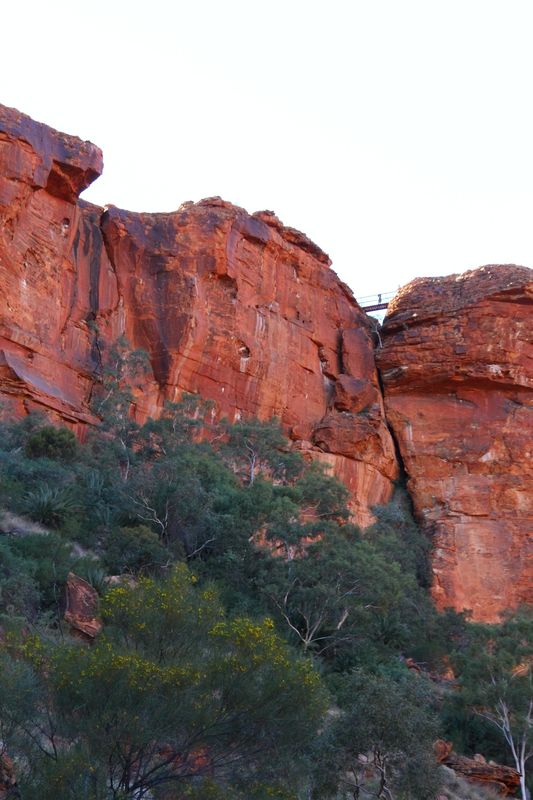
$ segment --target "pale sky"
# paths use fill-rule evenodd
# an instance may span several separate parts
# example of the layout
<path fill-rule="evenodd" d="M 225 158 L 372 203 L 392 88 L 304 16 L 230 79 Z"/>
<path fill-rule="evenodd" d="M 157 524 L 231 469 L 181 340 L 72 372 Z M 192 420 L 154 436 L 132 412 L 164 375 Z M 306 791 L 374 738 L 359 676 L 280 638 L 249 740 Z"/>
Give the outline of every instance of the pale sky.
<path fill-rule="evenodd" d="M 105 173 L 83 196 L 90 201 L 141 211 L 171 211 L 184 201 L 217 195 L 253 211 L 272 208 L 286 224 L 303 230 L 332 257 L 334 268 L 359 296 L 394 289 L 417 276 L 460 272 L 486 263 L 511 262 L 533 266 L 533 2 L 517 0 L 268 0 L 150 0 L 67 0 L 0 0 L 2 27 L 0 101 L 68 133 L 93 141 L 104 150 Z"/>

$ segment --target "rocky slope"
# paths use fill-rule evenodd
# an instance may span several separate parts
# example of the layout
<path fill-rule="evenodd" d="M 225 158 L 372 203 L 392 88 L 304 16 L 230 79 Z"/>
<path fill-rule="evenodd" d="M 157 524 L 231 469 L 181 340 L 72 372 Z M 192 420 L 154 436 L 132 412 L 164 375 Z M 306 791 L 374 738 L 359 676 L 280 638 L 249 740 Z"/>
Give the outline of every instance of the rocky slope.
<path fill-rule="evenodd" d="M 402 289 L 390 306 L 382 334 L 383 346 L 377 357 L 385 389 L 387 417 L 398 442 L 416 512 L 434 533 L 433 569 L 434 579 L 433 593 L 439 607 L 471 608 L 476 619 L 495 620 L 500 610 L 533 600 L 533 567 L 531 559 L 533 524 L 533 270 L 514 266 L 488 266 L 467 273 L 436 279 L 417 279 Z"/>
<path fill-rule="evenodd" d="M 388 501 L 398 469 L 392 440 L 386 425 L 373 354 L 371 323 L 333 271 L 328 256 L 301 233 L 285 226 L 269 211 L 252 215 L 215 197 L 168 214 L 136 214 L 111 207 L 105 210 L 77 200 L 77 195 L 102 171 L 102 157 L 97 147 L 49 129 L 12 110 L 0 106 L 0 278 L 4 290 L 0 313 L 0 392 L 9 397 L 18 414 L 42 407 L 75 426 L 91 422 L 88 400 L 101 369 L 102 353 L 123 333 L 133 347 L 148 351 L 151 371 L 137 395 L 137 414 L 155 415 L 166 400 L 176 400 L 184 390 L 215 401 L 216 413 L 232 418 L 278 416 L 296 446 L 329 464 L 350 489 L 355 517 L 363 526 L 371 520 L 370 506 Z"/>

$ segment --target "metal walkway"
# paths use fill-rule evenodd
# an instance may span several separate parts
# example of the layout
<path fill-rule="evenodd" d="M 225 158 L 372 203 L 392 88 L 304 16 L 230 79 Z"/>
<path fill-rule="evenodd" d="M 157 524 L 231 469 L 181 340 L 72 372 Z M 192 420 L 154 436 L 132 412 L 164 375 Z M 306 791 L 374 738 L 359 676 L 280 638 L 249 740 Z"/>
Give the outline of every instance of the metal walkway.
<path fill-rule="evenodd" d="M 356 297 L 356 299 L 362 309 L 367 312 L 387 309 L 389 303 L 398 291 L 393 291 L 391 292 L 382 293 L 361 297 Z"/>

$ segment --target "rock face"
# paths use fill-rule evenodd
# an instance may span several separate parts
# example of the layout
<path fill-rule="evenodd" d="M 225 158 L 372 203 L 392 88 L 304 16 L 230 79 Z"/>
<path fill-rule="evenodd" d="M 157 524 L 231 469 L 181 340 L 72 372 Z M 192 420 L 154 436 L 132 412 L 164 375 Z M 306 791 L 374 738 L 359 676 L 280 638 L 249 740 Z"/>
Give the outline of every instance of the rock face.
<path fill-rule="evenodd" d="M 36 123 L 12 109 L 0 107 L 0 278 L 4 292 L 0 312 L 0 390 L 19 415 L 40 407 L 76 427 L 92 422 L 88 401 L 102 366 L 102 355 L 120 335 L 149 354 L 150 372 L 136 398 L 138 416 L 156 415 L 166 400 L 176 400 L 184 390 L 214 401 L 216 413 L 232 418 L 278 416 L 295 446 L 326 462 L 350 489 L 355 517 L 364 526 L 371 520 L 370 506 L 388 501 L 398 471 L 394 446 L 384 420 L 383 405 L 374 362 L 371 323 L 333 271 L 327 256 L 302 233 L 283 225 L 271 211 L 252 215 L 217 198 L 187 204 L 170 214 L 137 214 L 111 207 L 105 210 L 76 199 L 78 194 L 102 171 L 102 157 L 98 148 Z"/>
<path fill-rule="evenodd" d="M 373 351 L 372 322 L 360 309 L 349 290 L 330 268 L 329 257 L 300 232 L 284 226 L 272 212 L 249 213 L 217 198 L 186 204 L 172 214 L 142 214 L 96 207 L 77 197 L 102 171 L 102 154 L 94 145 L 57 132 L 0 105 L 0 398 L 18 415 L 41 409 L 80 431 L 94 421 L 89 400 L 112 344 L 121 336 L 149 353 L 149 373 L 135 390 L 137 418 L 158 414 L 164 403 L 190 391 L 214 402 L 214 413 L 231 419 L 279 417 L 294 446 L 327 464 L 350 489 L 355 519 L 365 527 L 371 520 L 371 506 L 388 501 L 399 467 L 387 425 Z M 394 300 L 379 340 L 378 361 L 385 389 L 388 421 L 394 430 L 418 517 L 434 532 L 434 595 L 439 607 L 471 608 L 476 619 L 493 621 L 501 610 L 531 599 L 532 573 L 526 557 L 533 526 L 533 379 L 532 270 L 491 266 L 457 277 L 413 281 Z"/>
<path fill-rule="evenodd" d="M 533 600 L 531 549 L 533 522 L 533 270 L 509 265 L 484 267 L 458 276 L 415 280 L 400 291 L 392 303 L 382 331 L 383 348 L 377 354 L 385 390 L 387 418 L 395 434 L 408 478 L 408 486 L 418 516 L 434 533 L 433 594 L 440 608 L 472 609 L 475 620 L 496 621 L 499 611 Z"/>
<path fill-rule="evenodd" d="M 0 385 L 2 393 L 9 396 L 16 411 L 21 414 L 36 408 L 55 411 L 67 422 L 87 421 L 91 418 L 83 402 L 90 392 L 94 369 L 93 338 L 89 324 L 99 316 L 109 316 L 118 303 L 113 274 L 109 266 L 109 284 L 106 280 L 102 238 L 97 227 L 100 211 L 85 205 L 77 206 L 77 195 L 102 171 L 102 154 L 95 146 L 56 132 L 11 109 L 0 107 L 0 277 L 2 288 L 0 308 Z"/>
<path fill-rule="evenodd" d="M 478 784 L 494 790 L 502 796 L 506 797 L 515 793 L 520 784 L 520 774 L 513 768 L 487 761 L 482 755 L 477 754 L 472 758 L 459 755 L 453 751 L 453 743 L 442 740 L 436 740 L 434 747 L 435 756 L 438 762 L 445 765 L 470 782 Z"/>
<path fill-rule="evenodd" d="M 66 592 L 66 608 L 64 616 L 66 622 L 70 624 L 72 634 L 84 640 L 93 640 L 102 628 L 102 623 L 98 616 L 98 595 L 96 591 L 88 582 L 71 572 L 67 575 Z"/>

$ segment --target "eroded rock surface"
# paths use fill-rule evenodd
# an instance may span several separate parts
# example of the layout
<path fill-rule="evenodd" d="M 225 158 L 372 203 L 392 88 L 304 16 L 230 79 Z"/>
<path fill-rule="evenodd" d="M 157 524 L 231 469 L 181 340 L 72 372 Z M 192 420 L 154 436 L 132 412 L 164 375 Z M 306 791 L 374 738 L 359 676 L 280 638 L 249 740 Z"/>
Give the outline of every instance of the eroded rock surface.
<path fill-rule="evenodd" d="M 371 522 L 370 506 L 388 501 L 397 469 L 394 448 L 385 421 L 373 355 L 371 323 L 333 271 L 328 256 L 300 232 L 284 226 L 271 211 L 252 214 L 217 198 L 187 204 L 169 214 L 138 214 L 77 201 L 77 194 L 102 171 L 101 152 L 94 146 L 41 125 L 11 109 L 0 107 L 0 278 L 4 292 L 0 309 L 0 390 L 19 414 L 42 407 L 78 428 L 92 421 L 88 401 L 101 369 L 102 354 L 124 333 L 133 348 L 144 348 L 149 354 L 150 372 L 136 396 L 138 416 L 156 415 L 166 400 L 177 400 L 184 390 L 214 401 L 216 413 L 233 419 L 278 416 L 296 446 L 327 463 L 350 490 L 355 517 L 363 526 Z"/>
<path fill-rule="evenodd" d="M 118 297 L 113 272 L 106 258 L 99 226 L 101 210 L 83 203 L 77 205 L 77 195 L 102 171 L 102 154 L 94 145 L 52 130 L 11 109 L 0 106 L 0 280 L 2 288 L 0 307 L 0 389 L 20 415 L 39 408 L 55 412 L 69 423 L 87 422 L 91 418 L 85 401 L 89 395 L 97 365 L 92 325 L 116 316 Z"/>
<path fill-rule="evenodd" d="M 74 635 L 85 640 L 93 640 L 102 628 L 102 623 L 98 616 L 99 597 L 96 591 L 87 581 L 71 572 L 67 575 L 66 590 L 66 607 L 64 617 L 66 622 L 71 626 L 71 630 Z"/>
<path fill-rule="evenodd" d="M 472 758 L 459 755 L 453 751 L 453 743 L 442 740 L 436 740 L 434 747 L 435 756 L 438 762 L 445 765 L 470 782 L 492 789 L 502 796 L 514 795 L 520 784 L 520 774 L 513 768 L 493 762 L 487 762 L 483 755 L 477 754 Z"/>
<path fill-rule="evenodd" d="M 533 270 L 511 265 L 492 265 L 465 273 L 437 279 L 417 279 L 400 291 L 389 308 L 382 335 L 383 347 L 377 355 L 385 390 L 387 418 L 394 431 L 409 480 L 408 485 L 419 518 L 434 531 L 433 594 L 440 608 L 471 609 L 477 620 L 494 621 L 502 610 L 533 600 L 533 566 L 531 562 L 533 523 Z"/>

